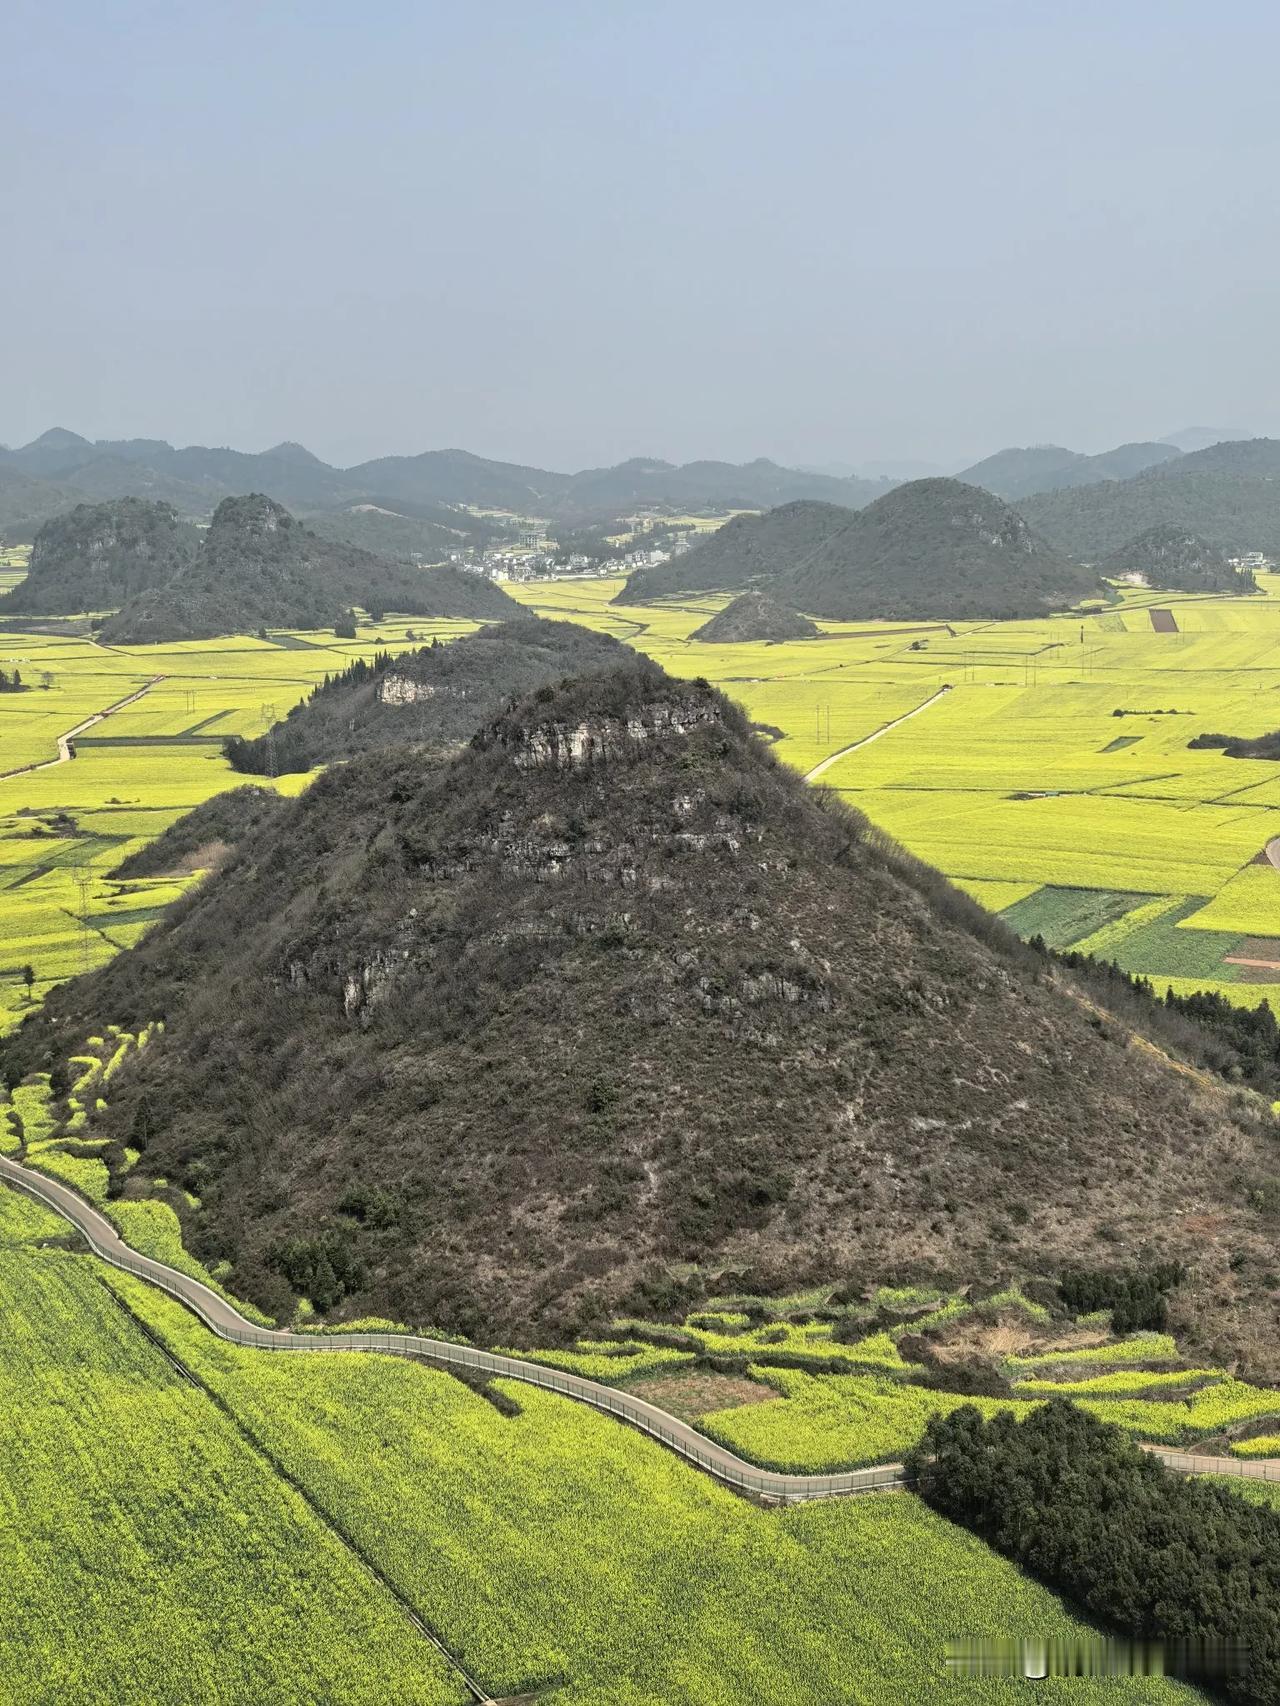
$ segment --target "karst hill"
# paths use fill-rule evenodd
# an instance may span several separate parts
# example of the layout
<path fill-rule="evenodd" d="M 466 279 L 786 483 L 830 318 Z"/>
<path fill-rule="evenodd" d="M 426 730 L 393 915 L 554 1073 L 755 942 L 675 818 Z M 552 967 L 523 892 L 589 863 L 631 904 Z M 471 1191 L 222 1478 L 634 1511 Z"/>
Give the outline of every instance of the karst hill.
<path fill-rule="evenodd" d="M 348 670 L 327 680 L 269 731 L 251 741 L 236 736 L 227 743 L 227 756 L 236 771 L 267 776 L 303 771 L 402 741 L 437 751 L 464 743 L 480 722 L 497 713 L 504 700 L 572 675 L 609 667 L 632 655 L 619 641 L 574 623 L 549 621 L 530 616 L 516 621 L 490 624 L 452 642 L 354 663 Z"/>
<path fill-rule="evenodd" d="M 1223 1096 L 1139 1047 L 963 895 L 883 842 L 864 821 L 775 761 L 738 710 L 711 687 L 633 662 L 537 691 L 491 718 L 452 761 L 397 746 L 335 768 L 245 836 L 225 864 L 131 951 L 60 988 L 2 1047 L 9 1075 L 63 1061 L 106 1024 L 167 1024 L 114 1078 L 102 1125 L 119 1190 L 167 1181 L 193 1251 L 224 1269 L 232 1289 L 285 1316 L 300 1296 L 336 1316 L 380 1315 L 496 1339 L 537 1340 L 671 1300 L 673 1263 L 780 1287 L 831 1274 L 944 1271 L 982 1279 L 1010 1269 L 1112 1264 L 1117 1249 L 1192 1259 L 1206 1279 L 1209 1327 L 1231 1331 L 1245 1307 L 1227 1281 L 1233 1254 L 1260 1255 L 1264 1238 L 1240 1180 L 1274 1167 L 1274 1140 Z"/>
<path fill-rule="evenodd" d="M 1260 591 L 1253 575 L 1234 568 L 1226 552 L 1186 528 L 1166 522 L 1148 529 L 1105 559 L 1099 569 L 1108 578 L 1129 580 L 1148 586 L 1170 590 L 1245 595 Z"/>
<path fill-rule="evenodd" d="M 224 500 L 217 508 L 197 555 L 163 585 L 153 586 L 132 598 L 102 628 L 102 637 L 110 643 L 168 642 L 254 632 L 261 628 L 306 629 L 329 627 L 350 608 L 440 617 L 485 619 L 517 616 L 520 608 L 490 581 L 450 568 L 423 569 L 382 558 L 349 544 L 319 537 L 271 498 L 256 494 Z"/>
<path fill-rule="evenodd" d="M 27 577 L 0 600 L 0 618 L 12 614 L 49 615 L 109 611 L 155 587 L 163 586 L 191 565 L 200 547 L 197 528 L 179 518 L 169 505 L 131 496 L 97 504 L 81 504 L 43 524 L 35 536 Z"/>
<path fill-rule="evenodd" d="M 771 643 L 816 637 L 820 631 L 812 621 L 782 606 L 764 592 L 749 591 L 740 595 L 708 621 L 695 630 L 690 638 L 709 643 Z"/>
<path fill-rule="evenodd" d="M 1017 618 L 1063 609 L 1103 592 L 1098 576 L 1045 543 L 1013 508 L 986 490 L 953 479 L 935 478 L 904 483 L 857 512 L 820 503 L 793 504 L 757 517 L 739 517 L 683 556 L 633 575 L 617 602 L 639 602 L 656 596 L 716 588 L 754 587 L 805 614 L 831 620 Z"/>

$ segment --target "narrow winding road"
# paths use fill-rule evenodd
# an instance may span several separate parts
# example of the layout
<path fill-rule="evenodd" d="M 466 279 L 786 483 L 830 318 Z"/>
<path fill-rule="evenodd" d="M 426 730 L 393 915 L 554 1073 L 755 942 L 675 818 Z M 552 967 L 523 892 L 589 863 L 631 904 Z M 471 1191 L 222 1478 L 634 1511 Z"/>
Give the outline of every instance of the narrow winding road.
<path fill-rule="evenodd" d="M 630 1423 L 726 1485 L 772 1503 L 787 1503 L 901 1488 L 908 1481 L 902 1463 L 891 1463 L 833 1474 L 783 1474 L 754 1467 L 663 1410 L 619 1389 L 517 1358 L 410 1334 L 360 1333 L 309 1335 L 261 1328 L 246 1320 L 230 1303 L 202 1283 L 128 1247 L 104 1215 L 68 1187 L 0 1155 L 0 1180 L 28 1193 L 70 1221 L 102 1260 L 151 1282 L 191 1309 L 216 1335 L 235 1344 L 264 1350 L 312 1352 L 359 1351 L 406 1356 L 525 1382 L 570 1397 Z M 1280 1482 L 1280 1460 L 1214 1458 L 1143 1445 L 1171 1469 L 1188 1474 L 1222 1474 Z"/>
<path fill-rule="evenodd" d="M 115 1267 L 148 1280 L 187 1306 L 219 1337 L 239 1345 L 273 1351 L 369 1351 L 429 1360 L 504 1378 L 517 1379 L 579 1400 L 632 1424 L 726 1484 L 770 1501 L 786 1503 L 901 1486 L 905 1480 L 902 1464 L 894 1464 L 831 1475 L 790 1475 L 759 1470 L 661 1409 L 620 1390 L 524 1360 L 410 1334 L 370 1333 L 301 1334 L 258 1327 L 241 1316 L 230 1303 L 200 1282 L 127 1247 L 107 1218 L 70 1188 L 0 1156 L 0 1180 L 27 1192 L 74 1224 L 96 1254 Z"/>
<path fill-rule="evenodd" d="M 869 734 L 847 745 L 826 758 L 803 776 L 805 782 L 814 782 L 839 761 L 849 754 L 873 742 L 902 724 L 920 714 L 952 690 L 950 684 L 941 687 L 920 704 L 908 711 L 884 724 Z"/>

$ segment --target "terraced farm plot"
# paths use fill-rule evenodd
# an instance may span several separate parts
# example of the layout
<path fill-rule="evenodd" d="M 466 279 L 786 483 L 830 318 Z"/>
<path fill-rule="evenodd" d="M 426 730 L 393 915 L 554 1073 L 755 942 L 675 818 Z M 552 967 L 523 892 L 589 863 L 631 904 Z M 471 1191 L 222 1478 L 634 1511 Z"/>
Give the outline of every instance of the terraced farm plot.
<path fill-rule="evenodd" d="M 1017 1386 L 1014 1398 L 967 1398 L 888 1377 L 868 1374 L 811 1374 L 795 1369 L 760 1367 L 754 1376 L 777 1390 L 780 1399 L 707 1414 L 699 1424 L 704 1433 L 756 1464 L 783 1471 L 824 1473 L 902 1459 L 920 1441 L 930 1415 L 944 1415 L 970 1401 L 987 1417 L 1005 1411 L 1025 1415 L 1029 1403 L 1057 1394 L 1074 1397 L 1081 1407 L 1141 1438 L 1173 1446 L 1188 1446 L 1224 1430 L 1280 1416 L 1280 1393 L 1223 1377 L 1181 1376 L 1189 1397 L 1164 1400 L 1159 1377 L 1142 1388 L 1143 1396 L 1123 1396 L 1138 1384 L 1134 1376 L 1115 1370 L 1115 1388 L 1097 1385 L 1097 1376 L 1084 1367 L 1077 1382 L 1045 1382 L 1030 1376 Z"/>
<path fill-rule="evenodd" d="M 1268 862 L 1246 865 L 1210 900 L 1179 922 L 1187 932 L 1218 931 L 1280 936 L 1280 876 L 1280 872 Z"/>

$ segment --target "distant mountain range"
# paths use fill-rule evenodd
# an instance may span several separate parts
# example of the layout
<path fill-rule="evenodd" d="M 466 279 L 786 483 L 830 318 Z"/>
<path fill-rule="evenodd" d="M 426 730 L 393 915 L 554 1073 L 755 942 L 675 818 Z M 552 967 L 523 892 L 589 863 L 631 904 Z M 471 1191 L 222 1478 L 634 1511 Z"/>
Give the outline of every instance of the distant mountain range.
<path fill-rule="evenodd" d="M 134 495 L 168 503 L 187 518 L 205 519 L 223 498 L 259 491 L 303 515 L 339 514 L 346 542 L 369 544 L 372 530 L 388 531 L 387 522 L 369 518 L 377 511 L 457 531 L 457 538 L 426 535 L 426 548 L 444 548 L 474 533 L 476 519 L 465 506 L 574 522 L 607 519 L 643 505 L 674 510 L 717 508 L 763 509 L 800 498 L 822 499 L 855 508 L 882 494 L 891 483 L 785 468 L 764 458 L 742 465 L 708 460 L 679 465 L 646 458 L 570 474 L 490 460 L 456 448 L 380 458 L 346 469 L 331 467 L 298 443 L 285 442 L 259 453 L 195 446 L 176 448 L 161 439 L 91 440 L 56 427 L 19 449 L 0 449 L 0 537 L 28 538 L 40 522 L 78 502 Z"/>
<path fill-rule="evenodd" d="M 1257 436 L 1252 431 L 1239 428 L 1187 427 L 1163 437 L 1159 442 L 1172 446 L 1180 451 L 1189 453 L 1207 448 L 1215 444 L 1249 439 Z"/>
<path fill-rule="evenodd" d="M 439 563 L 460 546 L 482 546 L 511 533 L 521 516 L 544 518 L 560 531 L 609 521 L 643 508 L 670 514 L 769 510 L 804 501 L 858 511 L 890 491 L 915 469 L 904 461 L 791 469 L 764 458 L 743 464 L 706 460 L 680 464 L 644 458 L 570 474 L 488 459 L 457 448 L 377 458 L 347 469 L 332 467 L 297 442 L 285 441 L 259 453 L 195 446 L 178 448 L 156 439 L 97 440 L 57 427 L 18 449 L 0 449 L 0 541 L 29 540 L 44 521 L 81 503 L 131 496 L 169 503 L 182 518 L 205 521 L 225 497 L 261 492 L 305 518 L 318 535 L 387 556 Z M 963 469 L 958 478 L 1021 506 L 1036 531 L 1067 554 L 1096 561 L 1155 525 L 1173 525 L 1228 551 L 1280 545 L 1280 440 L 1243 438 L 1231 429 L 1189 428 L 1164 440 L 1127 443 L 1093 456 L 1055 445 L 1006 448 Z M 874 468 L 894 471 L 895 479 L 862 477 Z"/>
<path fill-rule="evenodd" d="M 1194 534 L 1209 544 L 1236 555 L 1252 549 L 1280 553 L 1280 439 L 1257 439 L 1218 443 L 1152 467 L 1130 479 L 1108 481 L 1088 487 L 1044 491 L 1018 502 L 1019 511 L 1046 540 L 1079 559 L 1097 562 L 1156 526 L 1170 526 Z"/>
<path fill-rule="evenodd" d="M 1040 446 L 1003 450 L 964 470 L 957 477 L 964 481 L 981 486 L 1010 502 L 1046 490 L 1061 489 L 1132 477 L 1150 467 L 1179 457 L 1179 451 L 1165 443 L 1128 443 L 1096 456 L 1087 456 L 1059 446 Z"/>

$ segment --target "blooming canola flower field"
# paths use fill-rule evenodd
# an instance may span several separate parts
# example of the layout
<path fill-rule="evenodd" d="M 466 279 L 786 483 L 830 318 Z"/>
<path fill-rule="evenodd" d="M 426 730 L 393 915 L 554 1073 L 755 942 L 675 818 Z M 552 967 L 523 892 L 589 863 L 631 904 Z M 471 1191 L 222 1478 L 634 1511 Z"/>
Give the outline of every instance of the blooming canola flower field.
<path fill-rule="evenodd" d="M 390 620 L 376 627 L 362 625 L 358 641 L 342 641 L 330 633 L 231 638 L 158 647 L 106 648 L 85 637 L 0 632 L 0 670 L 20 673 L 25 691 L 0 694 L 0 1029 L 15 1022 L 50 984 L 98 964 L 137 941 L 186 881 L 117 881 L 110 874 L 122 860 L 188 810 L 239 781 L 221 754 L 226 736 L 260 734 L 325 677 L 378 650 L 408 648 L 405 621 Z M 141 692 L 141 696 L 72 739 L 74 758 L 59 763 L 59 738 L 105 709 Z M 410 624 L 422 638 L 451 638 L 476 626 L 468 622 L 416 620 Z M 308 778 L 288 775 L 273 785 L 297 793 Z"/>
<path fill-rule="evenodd" d="M 47 1706 L 142 1698 L 164 1706 L 251 1700 L 451 1706 L 471 1698 L 458 1664 L 496 1699 L 531 1693 L 571 1706 L 703 1706 L 916 1703 L 949 1699 L 942 1646 L 949 1634 L 1071 1637 L 1086 1632 L 1054 1596 L 907 1493 L 766 1512 L 719 1487 L 646 1438 L 566 1399 L 508 1382 L 509 1415 L 446 1373 L 387 1356 L 269 1356 L 223 1344 L 169 1297 L 78 1252 L 64 1221 L 0 1187 L 0 1394 L 7 1425 L 0 1433 L 0 1551 L 8 1594 L 0 1641 L 0 1699 Z M 1200 1698 L 1174 1682 L 1045 1682 L 1049 1699 L 1170 1706 Z M 977 1680 L 965 1692 L 984 1706 L 1015 1699 L 1015 1681 Z"/>
<path fill-rule="evenodd" d="M 9 1422 L 0 1439 L 0 1553 L 12 1601 L 0 1637 L 0 1701 L 85 1703 L 117 1698 L 121 1675 L 156 1702 L 285 1699 L 446 1703 L 470 1698 L 463 1675 L 423 1632 L 428 1629 L 492 1694 L 611 1706 L 923 1702 L 949 1698 L 941 1646 L 950 1633 L 1051 1636 L 1080 1630 L 1058 1600 L 906 1493 L 773 1512 L 754 1508 L 610 1418 L 513 1382 L 514 1415 L 440 1371 L 381 1356 L 268 1357 L 221 1344 L 172 1300 L 84 1255 L 58 1219 L 0 1189 L 0 1390 Z M 1280 772 L 1186 748 L 1202 729 L 1262 733 L 1280 677 L 1280 585 L 1247 605 L 1175 599 L 1179 632 L 1157 634 L 1136 595 L 1096 616 L 1021 624 L 830 624 L 817 641 L 707 646 L 690 638 L 724 598 L 645 608 L 611 604 L 620 583 L 600 579 L 513 588 L 539 611 L 609 630 L 682 676 L 707 676 L 743 705 L 785 761 L 820 780 L 1019 929 L 1065 946 L 1082 942 L 1162 979 L 1255 1000 L 1280 985 L 1280 871 L 1254 861 L 1280 826 Z M 226 735 L 258 733 L 351 659 L 415 643 L 393 617 L 349 642 L 321 633 L 120 649 L 76 635 L 0 633 L 0 668 L 21 670 L 25 692 L 0 695 L 0 1027 L 17 1022 L 50 985 L 135 944 L 195 875 L 125 881 L 111 873 L 186 810 L 239 781 L 221 754 Z M 758 1461 L 808 1468 L 901 1456 L 951 1397 L 919 1386 L 877 1310 L 921 1303 L 916 1328 L 971 1312 L 966 1301 L 890 1293 L 848 1307 L 849 1334 L 807 1317 L 821 1297 L 752 1315 L 730 1298 L 663 1338 L 594 1341 L 540 1358 L 615 1382 L 691 1377 L 698 1359 L 738 1364 L 758 1398 L 703 1416 L 704 1430 Z M 1092 1349 L 1076 1380 L 1070 1352 L 1008 1368 L 1017 1411 L 1062 1388 L 1134 1433 L 1174 1441 L 1221 1431 L 1244 1456 L 1276 1437 L 1276 1399 L 1207 1369 L 1145 1373 L 1174 1350 L 1144 1343 Z M 47 1074 L 0 1096 L 0 1149 L 98 1200 L 130 1243 L 216 1284 L 184 1249 L 171 1202 L 134 1193 L 112 1202 L 91 1121 L 115 1071 L 154 1031 L 117 1032 L 103 1015 L 103 1034 L 72 1060 L 74 1122 L 54 1131 Z M 1174 1682 L 1042 1683 L 1050 1698 L 1171 1703 L 1200 1698 Z M 975 1702 L 1012 1701 L 1017 1684 L 988 1679 L 965 1686 Z M 472 625 L 416 621 L 417 636 L 451 639 Z M 1013 1292 L 986 1305 L 1035 1311 Z M 300 792 L 308 777 L 263 784 Z"/>
<path fill-rule="evenodd" d="M 707 677 L 736 699 L 773 740 L 779 757 L 821 781 L 1023 933 L 1061 947 L 1082 946 L 1175 989 L 1216 988 L 1240 1003 L 1280 997 L 1280 875 L 1264 851 L 1280 834 L 1280 766 L 1188 747 L 1204 731 L 1254 735 L 1280 725 L 1280 576 L 1263 576 L 1261 597 L 1237 599 L 1129 591 L 1095 614 L 1003 623 L 824 624 L 820 639 L 768 644 L 704 644 L 691 636 L 727 600 L 719 594 L 651 606 L 613 604 L 620 579 L 524 583 L 509 590 L 534 610 L 612 632 L 678 675 Z M 392 618 L 346 642 L 328 633 L 245 637 L 153 647 L 105 648 L 84 636 L 0 632 L 0 668 L 20 670 L 27 691 L 0 695 L 0 1025 L 14 1022 L 46 986 L 134 944 L 183 882 L 112 880 L 111 870 L 185 811 L 237 781 L 221 753 L 227 735 L 261 733 L 325 676 L 378 649 L 408 647 L 405 621 Z M 59 738 L 111 705 L 141 695 L 73 738 L 74 760 L 59 763 Z M 415 634 L 446 639 L 470 630 L 468 622 L 417 623 Z M 1153 604 L 1173 614 L 1177 631 L 1156 632 L 1150 617 Z M 295 793 L 307 779 L 292 775 L 274 785 Z"/>
<path fill-rule="evenodd" d="M 1280 727 L 1280 576 L 1262 575 L 1259 597 L 1170 595 L 1129 588 L 1095 612 L 1020 622 L 935 624 L 822 624 L 821 638 L 775 644 L 706 644 L 691 635 L 726 598 L 708 595 L 646 607 L 611 603 L 623 583 L 611 580 L 527 584 L 512 590 L 538 611 L 605 627 L 681 676 L 704 676 L 725 690 L 771 733 L 778 756 L 806 773 L 822 763 L 820 780 L 920 858 L 937 867 L 1027 937 L 1038 934 L 1057 948 L 1083 946 L 1164 987 L 1214 989 L 1245 1005 L 1280 998 L 1280 875 L 1265 850 L 1280 834 L 1280 766 L 1188 746 L 1205 731 L 1252 736 Z M 1157 632 L 1151 609 L 1169 612 L 1177 628 Z"/>

